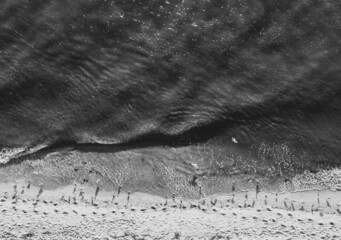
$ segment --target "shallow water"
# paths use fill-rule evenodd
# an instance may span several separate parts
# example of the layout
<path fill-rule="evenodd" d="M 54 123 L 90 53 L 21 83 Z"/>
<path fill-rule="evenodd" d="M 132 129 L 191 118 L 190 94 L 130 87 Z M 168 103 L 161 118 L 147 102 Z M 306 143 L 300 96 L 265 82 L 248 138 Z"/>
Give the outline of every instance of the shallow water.
<path fill-rule="evenodd" d="M 297 171 L 314 166 L 338 165 L 341 151 L 341 110 L 340 33 L 341 19 L 339 15 L 341 5 L 339 1 L 316 2 L 310 1 L 254 1 L 250 3 L 235 1 L 155 1 L 148 3 L 140 1 L 48 1 L 32 2 L 7 0 L 0 3 L 0 147 L 8 149 L 53 145 L 41 154 L 59 152 L 61 147 L 73 147 L 80 151 L 101 153 L 154 146 L 185 146 L 203 142 L 217 151 L 230 152 L 232 158 L 250 156 L 285 172 Z M 32 152 L 27 148 L 22 154 L 2 153 L 2 162 Z"/>

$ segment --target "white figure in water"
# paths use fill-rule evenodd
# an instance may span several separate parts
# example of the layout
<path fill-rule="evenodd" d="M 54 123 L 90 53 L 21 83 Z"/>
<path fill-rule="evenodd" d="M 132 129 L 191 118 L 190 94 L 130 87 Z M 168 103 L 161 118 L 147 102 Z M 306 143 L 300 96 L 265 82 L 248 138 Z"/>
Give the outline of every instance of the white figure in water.
<path fill-rule="evenodd" d="M 198 170 L 199 169 L 197 164 L 195 163 L 190 163 L 193 168 L 195 168 L 195 170 Z"/>
<path fill-rule="evenodd" d="M 232 142 L 237 143 L 239 142 L 235 139 L 237 138 L 232 137 Z"/>

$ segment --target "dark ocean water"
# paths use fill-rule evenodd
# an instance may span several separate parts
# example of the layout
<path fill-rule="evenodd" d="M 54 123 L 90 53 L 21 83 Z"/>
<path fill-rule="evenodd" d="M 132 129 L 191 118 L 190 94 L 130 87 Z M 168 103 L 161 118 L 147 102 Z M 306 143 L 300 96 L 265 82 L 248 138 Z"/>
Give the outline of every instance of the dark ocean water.
<path fill-rule="evenodd" d="M 263 1 L 211 0 L 206 1 L 184 0 L 153 0 L 149 1 L 135 0 L 66 0 L 50 1 L 0 0 L 0 146 L 3 150 L 2 161 L 9 160 L 12 149 L 23 151 L 39 146 L 51 146 L 52 151 L 59 151 L 52 146 L 75 146 L 101 152 L 112 144 L 124 144 L 124 148 L 139 146 L 183 146 L 205 141 L 222 146 L 233 143 L 232 136 L 244 150 L 252 150 L 252 146 L 266 144 L 270 146 L 287 146 L 299 155 L 318 163 L 339 164 L 341 151 L 341 4 L 339 0 L 314 1 L 283 1 L 273 0 Z"/>

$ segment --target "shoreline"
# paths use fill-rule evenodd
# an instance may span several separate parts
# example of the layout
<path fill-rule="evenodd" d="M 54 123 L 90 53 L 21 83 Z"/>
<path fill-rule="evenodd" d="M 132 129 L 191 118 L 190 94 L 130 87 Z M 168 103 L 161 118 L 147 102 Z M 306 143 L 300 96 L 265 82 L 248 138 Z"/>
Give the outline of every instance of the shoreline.
<path fill-rule="evenodd" d="M 304 199 L 306 203 L 317 204 L 319 198 L 321 202 L 325 203 L 327 199 L 341 206 L 341 191 L 330 189 L 299 189 L 301 190 L 276 192 L 265 191 L 261 191 L 256 195 L 256 190 L 242 190 L 226 193 L 220 193 L 198 198 L 186 198 L 175 196 L 176 199 L 186 202 L 198 202 L 211 199 L 217 199 L 220 201 L 228 201 L 234 198 L 235 202 L 244 203 L 245 195 L 247 195 L 249 200 L 254 199 L 257 201 L 267 198 L 270 204 L 275 202 L 277 197 L 277 202 L 282 202 L 286 199 L 290 199 L 291 201 L 298 202 Z M 43 188 L 43 192 L 40 196 L 56 201 L 63 195 L 69 197 L 77 196 L 81 188 L 84 193 L 84 199 L 90 199 L 96 191 L 96 188 L 88 185 L 81 184 L 76 184 L 76 191 L 74 194 L 75 185 L 69 185 L 61 187 L 49 189 Z M 39 187 L 30 183 L 30 190 L 27 189 L 28 182 L 22 179 L 14 182 L 0 182 L 0 199 L 6 191 L 9 195 L 13 194 L 13 186 L 16 185 L 19 198 L 35 199 L 37 194 L 39 191 Z M 137 192 L 131 192 L 130 196 L 130 201 L 135 204 L 144 204 L 144 201 L 152 201 L 150 200 L 160 201 L 171 200 L 173 196 L 164 196 L 136 191 Z M 100 201 L 108 201 L 112 199 L 113 195 L 117 195 L 117 190 L 111 191 L 100 189 L 96 199 Z M 115 197 L 115 201 L 123 202 L 122 199 L 128 195 L 128 191 L 122 190 L 120 192 L 120 198 Z M 23 196 L 21 196 L 20 191 L 25 190 Z M 281 208 L 278 204 L 277 208 Z"/>

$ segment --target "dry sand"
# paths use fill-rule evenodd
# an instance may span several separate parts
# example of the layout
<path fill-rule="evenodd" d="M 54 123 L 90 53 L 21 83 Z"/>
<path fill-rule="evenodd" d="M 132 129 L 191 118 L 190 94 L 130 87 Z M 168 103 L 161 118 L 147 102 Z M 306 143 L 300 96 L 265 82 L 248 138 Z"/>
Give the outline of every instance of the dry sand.
<path fill-rule="evenodd" d="M 100 191 L 92 206 L 90 200 L 96 190 L 82 185 L 85 193 L 85 201 L 80 201 L 79 192 L 80 186 L 73 194 L 74 186 L 57 189 L 44 190 L 40 197 L 40 201 L 34 206 L 39 188 L 34 186 L 27 190 L 27 183 L 18 181 L 17 186 L 19 196 L 17 201 L 12 199 L 14 183 L 0 183 L 0 202 L 0 239 L 123 239 L 284 239 L 341 239 L 341 217 L 336 210 L 340 208 L 341 200 L 341 192 L 320 191 L 320 203 L 318 203 L 318 191 L 312 191 L 293 193 L 278 194 L 277 199 L 275 194 L 267 193 L 260 193 L 254 207 L 246 207 L 253 204 L 255 196 L 254 192 L 241 192 L 230 195 L 220 195 L 207 198 L 205 202 L 192 200 L 183 200 L 182 204 L 187 209 L 180 209 L 180 199 L 176 198 L 174 203 L 172 198 L 165 199 L 161 197 L 140 193 L 132 193 L 127 207 L 127 193 L 123 192 L 111 203 L 113 193 Z M 292 202 L 296 210 L 284 210 L 284 200 L 290 208 Z M 4 192 L 8 192 L 8 199 L 3 198 Z M 73 196 L 76 196 L 77 204 L 73 204 Z M 63 193 L 65 201 L 59 201 Z M 213 204 L 217 198 L 216 206 L 212 206 L 211 199 Z M 191 209 L 191 204 L 200 206 L 200 209 L 193 205 Z M 311 212 L 312 203 L 315 211 Z M 21 195 L 23 185 L 25 192 Z M 70 196 L 71 204 L 67 202 Z M 303 206 L 305 210 L 298 210 Z"/>

